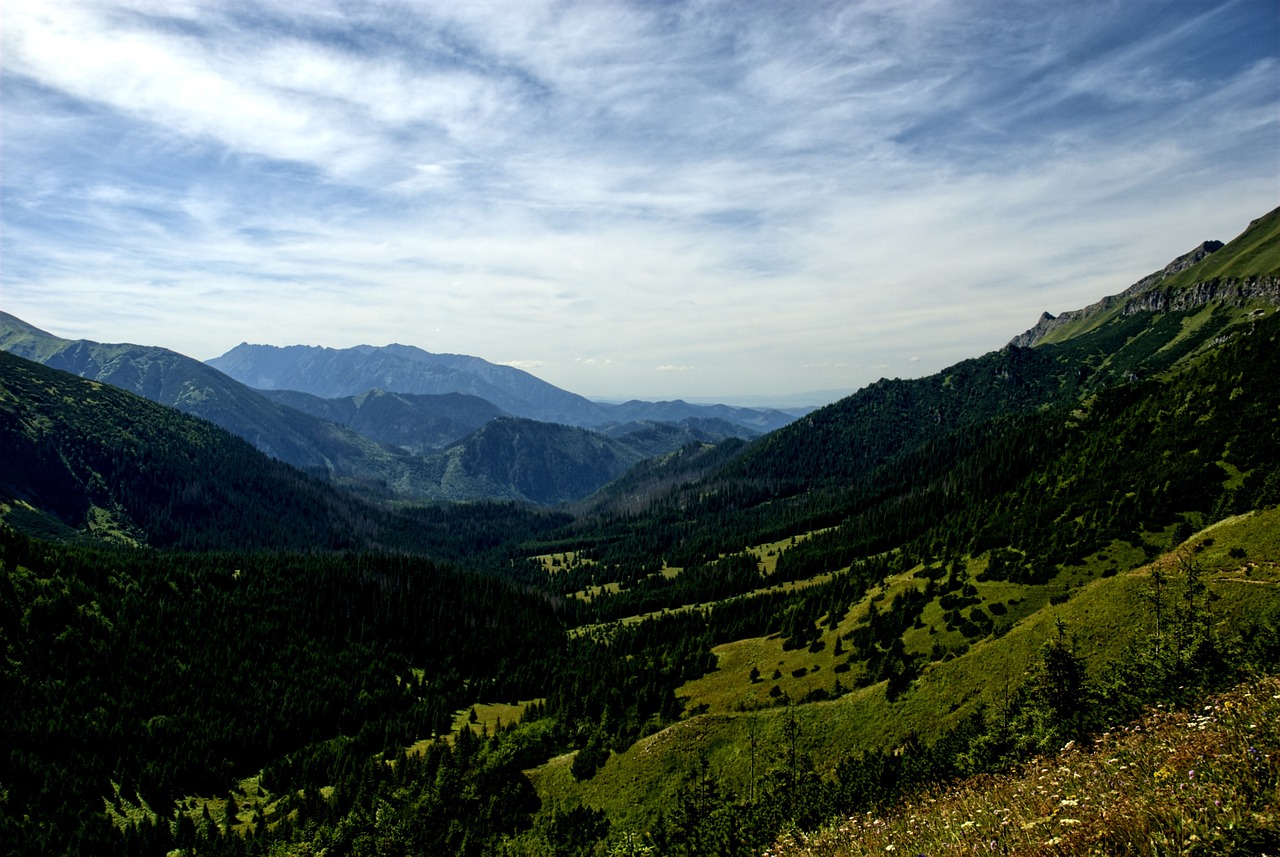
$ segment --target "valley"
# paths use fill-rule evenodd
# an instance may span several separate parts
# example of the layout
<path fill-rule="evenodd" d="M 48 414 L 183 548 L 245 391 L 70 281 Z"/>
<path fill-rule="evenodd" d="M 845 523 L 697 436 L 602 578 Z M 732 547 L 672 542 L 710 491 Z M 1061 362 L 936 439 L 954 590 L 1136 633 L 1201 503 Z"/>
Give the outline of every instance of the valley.
<path fill-rule="evenodd" d="M 108 383 L 220 426 L 268 455 L 349 490 L 378 498 L 411 501 L 519 501 L 551 506 L 580 501 L 642 461 L 694 444 L 713 444 L 728 438 L 749 439 L 789 422 L 810 408 L 791 411 L 671 402 L 595 403 L 554 387 L 522 371 L 459 355 L 435 355 L 405 346 L 365 347 L 345 350 L 241 346 L 206 364 L 163 348 L 62 339 L 0 311 L 0 350 L 96 381 Z"/>
<path fill-rule="evenodd" d="M 1076 831 L 1086 798 L 1062 784 L 1033 803 L 1031 770 L 1097 771 L 1113 757 L 1142 767 L 1143 778 L 1117 777 L 1113 806 L 1156 801 L 1161 771 L 1201 770 L 1233 827 L 1217 841 L 1241 854 L 1280 843 L 1280 770 L 1272 728 L 1258 730 L 1258 762 L 1242 774 L 1211 754 L 1246 739 L 1228 710 L 1270 717 L 1280 655 L 1280 209 L 1228 243 L 1209 242 L 1130 287 L 1081 310 L 1048 317 L 1004 347 L 917 379 L 883 379 L 838 402 L 802 414 L 669 403 L 606 406 L 536 385 L 517 408 L 518 370 L 401 346 L 339 350 L 242 346 L 208 366 L 163 350 L 62 340 L 5 315 L 0 339 L 0 621 L 8 753 L 0 770 L 0 836 L 21 854 L 797 855 L 980 846 L 1011 805 L 1019 808 L 1009 853 L 1074 853 L 1160 841 L 1202 854 L 1217 828 L 1184 804 L 1125 827 L 1099 809 Z M 429 386 L 464 370 L 476 373 L 468 390 Z"/>

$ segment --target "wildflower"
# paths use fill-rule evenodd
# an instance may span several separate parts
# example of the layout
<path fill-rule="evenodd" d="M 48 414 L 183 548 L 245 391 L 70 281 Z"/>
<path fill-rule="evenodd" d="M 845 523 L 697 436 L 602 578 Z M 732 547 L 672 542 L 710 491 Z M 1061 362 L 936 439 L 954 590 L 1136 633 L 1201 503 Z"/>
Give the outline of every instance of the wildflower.
<path fill-rule="evenodd" d="M 1193 769 L 1188 772 L 1188 778 L 1191 779 L 1195 779 L 1196 773 L 1194 769 Z"/>

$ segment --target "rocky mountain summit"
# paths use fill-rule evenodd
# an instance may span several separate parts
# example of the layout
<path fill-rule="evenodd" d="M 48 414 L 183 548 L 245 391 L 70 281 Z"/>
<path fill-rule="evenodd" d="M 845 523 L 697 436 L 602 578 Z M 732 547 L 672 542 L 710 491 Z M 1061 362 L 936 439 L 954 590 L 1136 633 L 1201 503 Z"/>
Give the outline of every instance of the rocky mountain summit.
<path fill-rule="evenodd" d="M 1277 254 L 1276 235 L 1280 227 L 1280 208 L 1251 222 L 1226 254 L 1218 254 L 1226 245 L 1217 240 L 1206 241 L 1118 294 L 1107 297 L 1085 308 L 1054 315 L 1045 311 L 1033 327 L 1012 339 L 1009 344 L 1018 347 L 1030 347 L 1049 341 L 1057 341 L 1074 328 L 1086 327 L 1114 314 L 1127 316 L 1142 312 L 1163 313 L 1196 309 L 1215 300 L 1240 309 L 1255 301 L 1270 305 L 1280 305 L 1280 274 L 1275 263 L 1260 266 L 1254 263 L 1257 258 L 1269 258 Z M 1270 273 L 1257 273 L 1269 269 Z"/>
<path fill-rule="evenodd" d="M 1108 296 L 1082 309 L 1067 311 L 1056 316 L 1046 311 L 1032 328 L 1013 338 L 1009 344 L 1019 347 L 1031 347 L 1043 341 L 1050 332 L 1072 321 L 1099 314 L 1121 304 L 1125 305 L 1125 314 L 1142 309 L 1157 309 L 1153 306 L 1141 306 L 1136 310 L 1128 310 L 1133 302 L 1146 303 L 1142 299 L 1157 292 L 1159 285 L 1171 277 L 1185 271 L 1225 246 L 1222 241 L 1209 240 L 1175 259 L 1163 268 L 1144 277 L 1117 295 Z M 1167 294 L 1165 304 L 1158 309 L 1163 310 L 1168 308 Z"/>

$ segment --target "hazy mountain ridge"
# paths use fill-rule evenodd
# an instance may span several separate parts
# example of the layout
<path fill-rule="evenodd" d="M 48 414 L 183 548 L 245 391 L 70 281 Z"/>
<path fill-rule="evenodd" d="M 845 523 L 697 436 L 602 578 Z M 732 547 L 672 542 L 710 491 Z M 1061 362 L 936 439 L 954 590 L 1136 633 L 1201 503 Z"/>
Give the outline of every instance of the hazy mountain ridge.
<path fill-rule="evenodd" d="M 423 459 L 433 476 L 429 497 L 448 501 L 472 497 L 524 501 L 550 507 L 584 500 L 650 458 L 663 457 L 688 446 L 715 444 L 728 439 L 738 440 L 731 426 L 717 426 L 731 432 L 715 431 L 716 425 L 659 423 L 619 426 L 616 433 L 505 416 L 489 422 L 451 447 Z"/>
<path fill-rule="evenodd" d="M 705 415 L 735 412 L 733 408 L 680 407 L 668 412 L 671 423 L 606 423 L 594 441 L 584 443 L 579 427 L 517 418 L 495 432 L 475 434 L 491 421 L 508 415 L 488 400 L 462 393 L 406 394 L 366 389 L 357 395 L 328 399 L 292 390 L 255 391 L 213 367 L 163 348 L 62 339 L 0 312 L 0 349 L 89 379 L 110 384 L 209 421 L 246 440 L 265 454 L 337 483 L 371 494 L 432 501 L 503 499 L 547 504 L 580 500 L 646 457 L 667 453 L 688 443 L 717 441 L 730 436 L 754 437 L 759 430 Z M 398 372 L 408 361 L 449 377 L 453 368 L 428 365 L 426 353 L 405 345 L 384 349 L 353 349 L 356 354 L 391 355 Z M 480 367 L 497 378 L 509 377 L 505 369 L 474 358 L 448 355 L 448 362 L 461 367 Z M 564 392 L 534 379 L 534 393 L 551 401 Z M 269 358 L 292 354 L 289 349 L 266 349 Z M 546 476 L 548 485 L 534 485 L 533 474 Z M 744 411 L 748 418 L 766 419 L 762 412 Z M 497 436 L 512 447 L 504 450 L 495 443 Z M 495 459 L 488 465 L 479 459 L 487 454 Z M 310 349 L 305 354 L 325 353 L 324 349 Z"/>
<path fill-rule="evenodd" d="M 346 426 L 373 440 L 393 445 L 413 455 L 426 455 L 439 451 L 489 422 L 507 414 L 487 400 L 461 393 L 450 393 L 430 395 L 389 393 L 374 388 L 356 396 L 328 399 L 292 390 L 263 390 L 262 395 L 274 402 L 331 422 Z"/>
<path fill-rule="evenodd" d="M 359 346 L 343 349 L 308 346 L 274 346 L 243 343 L 223 355 L 206 362 L 251 387 L 264 390 L 294 390 L 325 398 L 339 398 L 359 394 L 374 388 L 396 393 L 425 394 L 463 393 L 485 399 L 512 416 L 593 429 L 637 420 L 676 422 L 688 418 L 718 418 L 739 425 L 749 436 L 769 431 L 793 421 L 797 414 L 777 409 L 691 404 L 683 401 L 649 402 L 633 400 L 620 404 L 596 402 L 558 388 L 522 370 L 463 355 L 435 354 L 409 345 Z"/>
<path fill-rule="evenodd" d="M 524 418 L 575 425 L 598 425 L 607 419 L 592 401 L 549 384 L 522 370 L 493 364 L 478 358 L 459 355 L 437 355 L 406 345 L 364 346 L 342 349 L 298 345 L 281 347 L 243 343 L 207 364 L 252 387 L 269 390 L 295 390 L 326 398 L 348 397 L 376 388 L 396 393 L 427 394 L 463 393 L 485 399 L 507 413 Z"/>
<path fill-rule="evenodd" d="M 811 409 L 798 409 L 794 411 L 785 411 L 773 408 L 749 408 L 720 404 L 692 404 L 679 399 L 671 401 L 650 402 L 635 400 L 616 405 L 606 405 L 610 419 L 620 422 L 680 422 L 684 420 L 718 420 L 746 429 L 750 434 L 738 434 L 739 437 L 749 437 L 754 434 L 763 434 L 792 422 L 800 411 L 806 411 Z"/>
<path fill-rule="evenodd" d="M 563 522 L 552 513 L 516 504 L 473 503 L 388 509 L 271 457 L 221 427 L 106 383 L 90 380 L 0 351 L 0 521 L 46 538 L 144 544 L 156 548 L 187 550 L 399 551 L 455 559 Z M 429 488 L 440 481 L 436 462 L 409 458 L 409 467 L 385 473 L 387 479 L 415 480 Z"/>

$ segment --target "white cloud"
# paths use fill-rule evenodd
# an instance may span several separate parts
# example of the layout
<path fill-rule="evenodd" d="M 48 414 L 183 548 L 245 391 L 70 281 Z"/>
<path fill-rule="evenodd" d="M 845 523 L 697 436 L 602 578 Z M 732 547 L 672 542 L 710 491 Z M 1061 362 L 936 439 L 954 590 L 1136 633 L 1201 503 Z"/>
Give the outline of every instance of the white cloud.
<path fill-rule="evenodd" d="M 6 309 L 60 334 L 158 343 L 207 358 L 243 340 L 343 345 L 397 341 L 513 362 L 581 393 L 670 397 L 860 386 L 891 365 L 923 373 L 1003 343 L 1047 309 L 1060 312 L 1118 290 L 1204 238 L 1229 238 L 1275 203 L 1274 143 L 1280 94 L 1273 18 L 1244 3 L 1201 8 L 1139 4 L 1011 10 L 976 0 L 788 5 L 595 3 L 228 4 L 20 0 L 4 5 Z"/>

